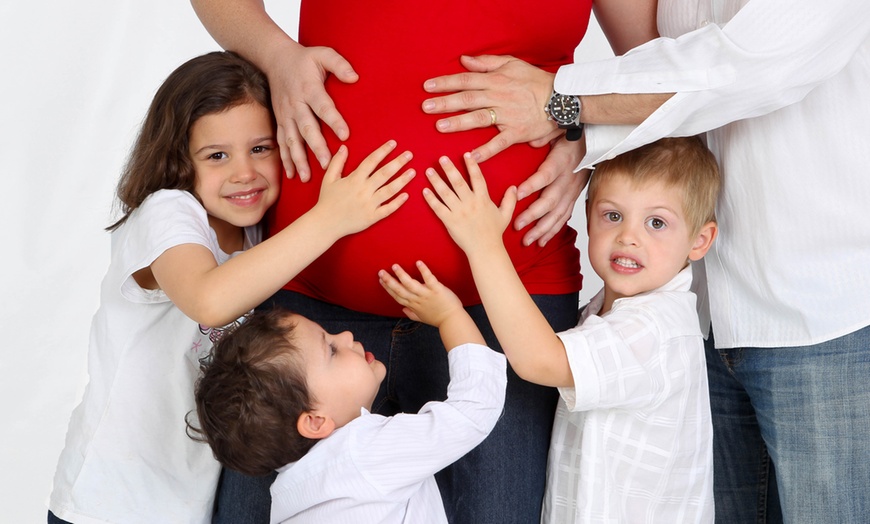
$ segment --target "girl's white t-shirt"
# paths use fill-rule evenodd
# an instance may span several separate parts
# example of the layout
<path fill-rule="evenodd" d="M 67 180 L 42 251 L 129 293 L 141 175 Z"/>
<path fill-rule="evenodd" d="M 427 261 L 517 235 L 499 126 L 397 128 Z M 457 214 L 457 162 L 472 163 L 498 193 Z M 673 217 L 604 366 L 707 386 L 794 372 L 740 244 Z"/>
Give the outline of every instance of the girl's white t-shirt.
<path fill-rule="evenodd" d="M 215 491 L 220 468 L 207 444 L 191 440 L 186 431 L 185 417 L 190 413 L 195 421 L 193 390 L 199 371 L 199 359 L 206 355 L 224 328 L 203 327 L 183 314 L 161 290 L 140 289 L 131 275 L 148 266 L 167 249 L 182 244 L 200 244 L 210 249 L 219 265 L 232 256 L 222 252 L 202 206 L 188 191 L 161 190 L 148 197 L 112 235 L 110 266 L 101 286 L 101 304 L 92 321 L 88 361 L 89 381 L 80 405 L 74 410 L 56 472 L 49 508 L 59 518 L 79 524 L 111 522 L 136 523 L 210 523 Z M 257 228 L 247 228 L 246 247 L 260 241 Z"/>

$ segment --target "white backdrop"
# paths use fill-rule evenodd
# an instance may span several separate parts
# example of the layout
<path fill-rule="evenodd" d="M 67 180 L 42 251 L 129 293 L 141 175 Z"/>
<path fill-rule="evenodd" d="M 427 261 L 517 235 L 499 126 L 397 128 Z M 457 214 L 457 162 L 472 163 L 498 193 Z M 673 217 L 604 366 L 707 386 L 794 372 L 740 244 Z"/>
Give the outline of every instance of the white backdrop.
<path fill-rule="evenodd" d="M 177 0 L 68 2 L 59 0 L 7 1 L 0 3 L 0 172 L 7 192 L 6 203 L 0 206 L 0 223 L 8 225 L 0 261 L 0 421 L 0 522 L 23 523 L 45 522 L 46 503 L 57 458 L 63 444 L 69 414 L 80 398 L 87 380 L 86 356 L 90 318 L 98 306 L 99 286 L 109 261 L 109 235 L 102 229 L 111 222 L 114 185 L 153 93 L 168 73 L 190 57 L 219 48 L 197 21 L 189 3 Z M 295 35 L 299 0 L 271 0 L 266 7 L 290 34 Z M 611 54 L 595 23 L 578 51 L 578 60 L 589 60 Z M 584 257 L 585 300 L 601 286 Z M 581 232 L 578 243 L 585 254 L 583 207 L 578 207 L 571 224 Z"/>

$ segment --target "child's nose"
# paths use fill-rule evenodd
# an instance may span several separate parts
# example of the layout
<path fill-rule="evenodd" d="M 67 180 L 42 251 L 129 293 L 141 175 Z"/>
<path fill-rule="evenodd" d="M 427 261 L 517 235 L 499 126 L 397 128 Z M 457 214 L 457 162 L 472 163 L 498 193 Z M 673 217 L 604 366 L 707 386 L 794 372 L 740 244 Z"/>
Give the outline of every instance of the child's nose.
<path fill-rule="evenodd" d="M 233 173 L 232 182 L 247 183 L 255 179 L 257 175 L 256 170 L 252 162 L 246 159 L 243 159 L 238 162 Z"/>
<path fill-rule="evenodd" d="M 350 331 L 346 331 L 339 334 L 338 336 L 343 346 L 354 348 L 354 336 Z"/>
<path fill-rule="evenodd" d="M 638 237 L 637 233 L 634 227 L 624 222 L 620 228 L 617 237 L 617 242 L 623 245 L 636 245 Z"/>

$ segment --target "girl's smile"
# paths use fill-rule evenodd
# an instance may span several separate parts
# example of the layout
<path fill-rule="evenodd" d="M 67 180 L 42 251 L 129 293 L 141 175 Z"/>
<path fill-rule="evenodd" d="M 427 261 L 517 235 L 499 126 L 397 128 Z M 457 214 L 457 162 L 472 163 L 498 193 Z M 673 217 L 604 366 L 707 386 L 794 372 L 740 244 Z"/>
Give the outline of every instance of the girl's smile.
<path fill-rule="evenodd" d="M 234 106 L 222 112 L 204 115 L 191 125 L 190 138 L 190 153 L 196 175 L 195 192 L 209 215 L 209 223 L 217 234 L 222 250 L 228 253 L 241 250 L 242 228 L 259 223 L 266 211 L 277 199 L 280 187 L 281 166 L 271 118 L 267 108 L 252 102 Z"/>

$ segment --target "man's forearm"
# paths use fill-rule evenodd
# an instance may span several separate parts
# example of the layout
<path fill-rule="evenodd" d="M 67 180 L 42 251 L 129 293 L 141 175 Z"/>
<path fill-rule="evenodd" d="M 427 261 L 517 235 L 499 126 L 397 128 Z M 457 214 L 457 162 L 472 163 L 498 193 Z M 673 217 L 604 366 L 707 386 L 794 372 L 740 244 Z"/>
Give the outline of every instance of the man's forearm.
<path fill-rule="evenodd" d="M 582 112 L 581 117 L 584 124 L 629 124 L 636 125 L 641 123 L 660 107 L 666 101 L 672 97 L 674 93 L 662 93 L 660 94 L 616 94 L 594 95 L 581 95 Z"/>

